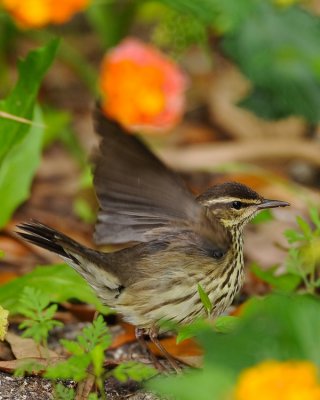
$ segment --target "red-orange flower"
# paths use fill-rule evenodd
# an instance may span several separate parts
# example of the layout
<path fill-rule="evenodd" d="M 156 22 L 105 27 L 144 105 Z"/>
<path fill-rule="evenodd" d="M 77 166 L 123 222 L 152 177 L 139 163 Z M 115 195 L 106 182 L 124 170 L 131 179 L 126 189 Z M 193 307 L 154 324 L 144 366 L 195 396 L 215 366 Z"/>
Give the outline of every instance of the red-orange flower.
<path fill-rule="evenodd" d="M 25 28 L 38 28 L 50 24 L 60 24 L 67 21 L 76 13 L 86 8 L 90 0 L 0 0 L 0 5 L 10 14 L 17 24 Z"/>
<path fill-rule="evenodd" d="M 102 107 L 107 115 L 132 130 L 152 131 L 169 129 L 179 121 L 184 109 L 184 94 L 186 86 L 186 78 L 176 65 L 156 49 L 137 40 L 129 38 L 125 40 L 106 54 L 102 64 L 100 79 L 100 85 L 104 101 Z"/>

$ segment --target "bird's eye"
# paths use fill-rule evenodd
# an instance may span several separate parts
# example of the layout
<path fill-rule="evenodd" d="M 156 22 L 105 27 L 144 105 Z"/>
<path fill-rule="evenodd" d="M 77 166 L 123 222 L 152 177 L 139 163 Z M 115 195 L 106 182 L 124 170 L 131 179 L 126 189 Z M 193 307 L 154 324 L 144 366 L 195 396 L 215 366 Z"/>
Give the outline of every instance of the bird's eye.
<path fill-rule="evenodd" d="M 237 210 L 241 209 L 242 205 L 243 204 L 239 201 L 233 201 L 232 204 L 232 208 L 236 209 Z"/>

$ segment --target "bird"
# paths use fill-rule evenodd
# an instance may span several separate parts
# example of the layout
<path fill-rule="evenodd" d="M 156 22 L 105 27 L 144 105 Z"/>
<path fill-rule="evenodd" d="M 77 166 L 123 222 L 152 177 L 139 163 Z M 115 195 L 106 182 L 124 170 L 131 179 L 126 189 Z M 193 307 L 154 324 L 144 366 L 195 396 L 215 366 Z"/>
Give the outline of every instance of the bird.
<path fill-rule="evenodd" d="M 60 232 L 37 221 L 24 222 L 18 225 L 18 233 L 24 240 L 57 254 L 86 280 L 103 303 L 122 315 L 123 319 L 136 327 L 136 336 L 140 343 L 145 346 L 145 335 L 149 336 L 175 370 L 179 370 L 176 361 L 161 344 L 158 337 L 161 321 L 165 320 L 178 324 L 188 324 L 200 317 L 207 317 L 207 312 L 198 292 L 199 284 L 209 298 L 212 305 L 210 318 L 215 318 L 227 309 L 242 286 L 244 278 L 243 228 L 261 210 L 290 205 L 285 201 L 266 199 L 247 186 L 237 182 L 227 182 L 210 187 L 196 198 L 188 189 L 181 177 L 153 154 L 140 138 L 130 133 L 121 125 L 107 117 L 98 107 L 94 113 L 94 125 L 101 142 L 94 158 L 93 181 L 99 208 L 95 228 L 94 239 L 97 245 L 127 243 L 125 248 L 107 253 L 86 247 Z"/>

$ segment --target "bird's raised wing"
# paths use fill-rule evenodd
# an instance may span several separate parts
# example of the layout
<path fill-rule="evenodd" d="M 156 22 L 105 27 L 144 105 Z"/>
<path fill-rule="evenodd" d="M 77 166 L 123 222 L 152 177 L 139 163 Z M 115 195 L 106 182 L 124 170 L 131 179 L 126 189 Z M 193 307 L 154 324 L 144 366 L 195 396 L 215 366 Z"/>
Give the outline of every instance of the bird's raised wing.
<path fill-rule="evenodd" d="M 100 208 L 98 215 L 95 234 L 95 241 L 99 244 L 125 243 L 130 241 L 141 242 L 148 241 L 156 229 L 174 224 L 175 226 L 200 225 L 204 217 L 203 207 L 197 203 L 192 194 L 188 191 L 180 177 L 168 168 L 148 150 L 146 146 L 136 137 L 128 133 L 118 124 L 102 115 L 101 111 L 97 110 L 95 114 L 95 129 L 101 139 L 99 150 L 95 158 L 94 184 Z M 216 236 L 224 235 L 224 228 L 218 223 Z M 208 221 L 204 221 L 206 226 Z"/>

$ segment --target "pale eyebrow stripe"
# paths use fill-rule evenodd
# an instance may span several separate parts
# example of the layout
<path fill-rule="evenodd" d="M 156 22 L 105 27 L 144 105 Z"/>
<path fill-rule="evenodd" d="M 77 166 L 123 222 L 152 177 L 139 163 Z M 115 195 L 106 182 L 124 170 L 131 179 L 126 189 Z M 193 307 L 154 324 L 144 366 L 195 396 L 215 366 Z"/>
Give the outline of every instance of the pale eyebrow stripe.
<path fill-rule="evenodd" d="M 207 205 L 223 203 L 224 204 L 230 203 L 234 201 L 241 201 L 244 205 L 253 204 L 258 204 L 260 203 L 259 200 L 253 199 L 246 199 L 243 201 L 238 198 L 232 197 L 222 197 L 224 198 L 211 199 L 206 201 L 205 204 Z"/>

